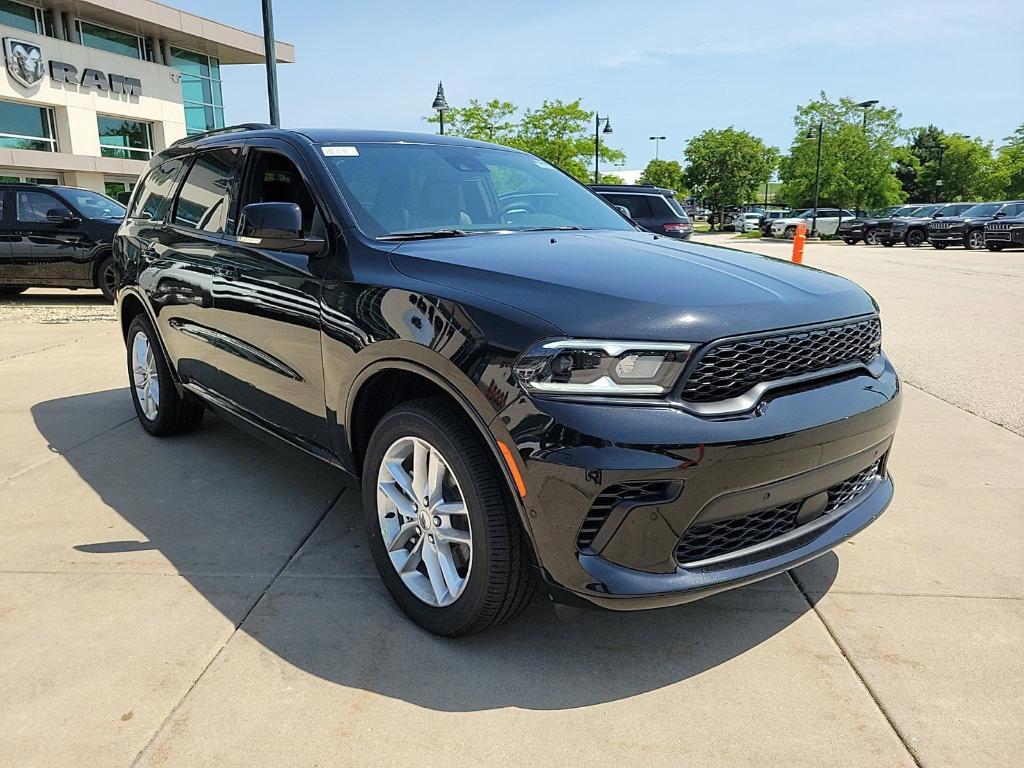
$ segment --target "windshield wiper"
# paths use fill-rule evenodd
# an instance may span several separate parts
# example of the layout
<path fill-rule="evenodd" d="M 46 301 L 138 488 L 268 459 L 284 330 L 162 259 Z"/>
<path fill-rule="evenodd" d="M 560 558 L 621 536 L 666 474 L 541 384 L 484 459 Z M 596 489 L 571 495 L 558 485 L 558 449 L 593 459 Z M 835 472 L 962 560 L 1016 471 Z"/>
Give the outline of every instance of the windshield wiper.
<path fill-rule="evenodd" d="M 511 231 L 526 232 L 549 231 L 560 231 L 581 230 L 584 228 L 574 225 L 561 225 L 559 226 L 546 226 L 530 227 L 513 230 Z"/>
<path fill-rule="evenodd" d="M 404 240 L 461 237 L 467 236 L 467 232 L 460 229 L 438 229 L 434 230 L 411 231 L 391 233 L 379 236 L 375 239 L 380 240 Z"/>

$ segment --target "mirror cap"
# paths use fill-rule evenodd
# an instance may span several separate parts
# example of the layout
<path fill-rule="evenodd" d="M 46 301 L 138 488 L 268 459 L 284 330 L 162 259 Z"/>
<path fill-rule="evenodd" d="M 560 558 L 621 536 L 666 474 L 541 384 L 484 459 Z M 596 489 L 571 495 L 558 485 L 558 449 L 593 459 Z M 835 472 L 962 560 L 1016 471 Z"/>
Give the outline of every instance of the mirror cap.
<path fill-rule="evenodd" d="M 249 203 L 242 209 L 239 228 L 239 236 L 258 240 L 267 239 L 299 239 L 303 237 L 302 214 L 300 207 L 296 203 L 280 202 Z"/>

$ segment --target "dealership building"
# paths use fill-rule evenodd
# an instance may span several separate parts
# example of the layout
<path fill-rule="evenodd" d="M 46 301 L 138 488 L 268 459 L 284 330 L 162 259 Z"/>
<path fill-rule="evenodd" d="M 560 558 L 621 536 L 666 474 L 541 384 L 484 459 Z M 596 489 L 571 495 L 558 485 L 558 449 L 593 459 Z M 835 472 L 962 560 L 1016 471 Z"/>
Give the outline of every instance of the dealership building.
<path fill-rule="evenodd" d="M 86 187 L 113 196 L 131 188 L 151 155 L 187 135 L 225 126 L 221 69 L 232 64 L 257 64 L 265 61 L 262 37 L 149 0 L 57 0 L 29 3 L 0 0 L 0 25 L 6 69 L 0 75 L 0 181 L 24 181 Z M 294 46 L 277 41 L 276 61 L 294 62 Z"/>

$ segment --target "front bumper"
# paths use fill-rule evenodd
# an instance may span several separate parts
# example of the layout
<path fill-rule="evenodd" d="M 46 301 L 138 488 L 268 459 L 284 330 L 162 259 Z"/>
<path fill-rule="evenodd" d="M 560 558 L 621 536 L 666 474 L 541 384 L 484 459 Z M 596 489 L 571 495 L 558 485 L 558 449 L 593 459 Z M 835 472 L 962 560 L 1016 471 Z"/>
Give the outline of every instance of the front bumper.
<path fill-rule="evenodd" d="M 950 245 L 963 245 L 964 233 L 962 229 L 928 229 L 928 239 L 930 243 L 940 243 Z"/>
<path fill-rule="evenodd" d="M 618 610 L 653 608 L 686 602 L 782 572 L 832 549 L 877 518 L 891 501 L 894 487 L 884 467 L 901 405 L 900 383 L 888 360 L 877 377 L 863 370 L 817 385 L 769 395 L 750 416 L 711 420 L 670 407 L 608 405 L 519 398 L 498 415 L 515 441 L 526 466 L 527 519 L 541 574 L 553 597 L 564 602 L 583 602 Z M 808 503 L 840 480 L 858 472 L 878 461 L 882 471 L 863 492 L 831 514 L 815 518 L 786 534 L 703 561 L 679 565 L 675 549 L 690 527 L 798 500 Z M 659 483 L 667 491 L 647 501 L 616 503 L 587 544 L 581 545 L 584 522 L 590 527 L 610 488 Z"/>
<path fill-rule="evenodd" d="M 988 229 L 985 230 L 985 240 L 986 244 L 993 243 L 999 244 L 1005 247 L 1020 247 L 1024 246 L 1024 228 L 1015 228 L 1008 230 L 1002 230 L 996 231 Z"/>

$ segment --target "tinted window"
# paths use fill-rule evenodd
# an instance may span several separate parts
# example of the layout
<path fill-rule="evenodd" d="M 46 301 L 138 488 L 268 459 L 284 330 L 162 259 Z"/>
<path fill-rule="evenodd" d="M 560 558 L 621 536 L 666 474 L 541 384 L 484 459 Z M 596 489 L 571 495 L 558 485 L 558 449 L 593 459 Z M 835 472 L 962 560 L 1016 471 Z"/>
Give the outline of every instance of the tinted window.
<path fill-rule="evenodd" d="M 618 194 L 604 194 L 603 196 L 613 205 L 625 207 L 629 211 L 630 217 L 634 219 L 649 218 L 652 214 L 648 197 L 640 195 Z"/>
<path fill-rule="evenodd" d="M 291 160 L 281 154 L 265 151 L 258 151 L 254 158 L 245 204 L 267 202 L 285 202 L 298 204 L 302 212 L 304 236 L 311 236 L 316 208 L 313 197 L 300 172 Z"/>
<path fill-rule="evenodd" d="M 150 171 L 142 183 L 142 187 L 135 199 L 130 216 L 136 218 L 145 216 L 154 220 L 162 220 L 168 210 L 171 197 L 185 161 L 179 158 L 165 162 Z"/>
<path fill-rule="evenodd" d="M 1015 216 L 1023 210 L 1024 210 L 1024 205 L 1019 203 L 1016 203 L 1005 206 L 1002 210 L 1006 217 L 1011 217 Z"/>
<path fill-rule="evenodd" d="M 173 222 L 181 226 L 217 234 L 234 232 L 234 212 L 230 209 L 233 202 L 228 193 L 239 156 L 238 148 L 222 148 L 201 153 L 197 156 L 185 179 L 177 198 Z"/>
<path fill-rule="evenodd" d="M 65 188 L 60 192 L 64 198 L 77 208 L 82 215 L 89 219 L 106 218 L 122 218 L 125 213 L 125 208 L 114 200 L 106 196 L 90 190 L 71 188 Z"/>
<path fill-rule="evenodd" d="M 45 193 L 32 191 L 17 191 L 17 218 L 19 222 L 30 223 L 48 223 L 47 212 L 54 209 L 59 210 L 63 213 L 70 216 L 71 212 L 65 204 L 51 195 Z"/>
<path fill-rule="evenodd" d="M 546 228 L 573 227 L 583 229 L 630 230 L 630 225 L 591 192 L 547 162 L 526 153 L 496 148 L 426 144 L 382 143 L 359 143 L 345 146 L 322 146 L 323 160 L 351 208 L 360 229 L 375 237 L 430 230 L 457 229 L 467 232 L 491 232 Z"/>
<path fill-rule="evenodd" d="M 1000 208 L 1000 203 L 984 203 L 973 206 L 963 213 L 965 216 L 974 217 L 983 217 L 990 216 Z"/>

